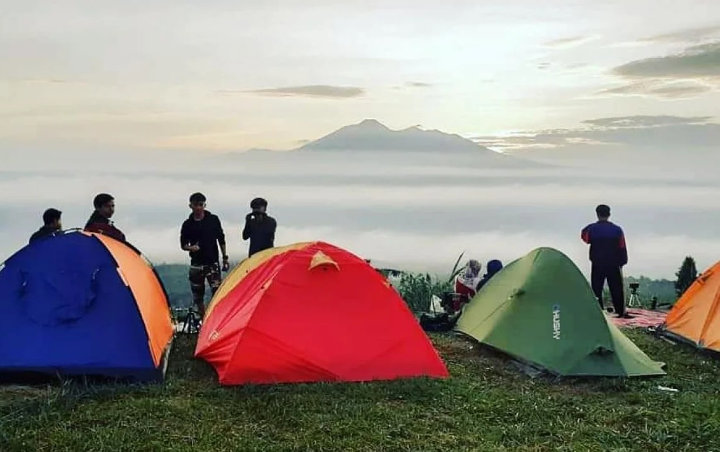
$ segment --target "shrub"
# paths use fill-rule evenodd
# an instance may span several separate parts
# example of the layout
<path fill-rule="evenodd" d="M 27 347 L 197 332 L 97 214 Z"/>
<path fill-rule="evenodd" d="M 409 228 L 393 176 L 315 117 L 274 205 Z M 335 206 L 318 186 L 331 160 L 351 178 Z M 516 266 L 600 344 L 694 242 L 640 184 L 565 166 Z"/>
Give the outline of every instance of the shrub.
<path fill-rule="evenodd" d="M 430 311 L 432 295 L 436 295 L 440 296 L 443 292 L 451 291 L 452 287 L 450 281 L 434 278 L 427 274 L 404 273 L 401 277 L 397 290 L 413 312 L 426 312 Z"/>

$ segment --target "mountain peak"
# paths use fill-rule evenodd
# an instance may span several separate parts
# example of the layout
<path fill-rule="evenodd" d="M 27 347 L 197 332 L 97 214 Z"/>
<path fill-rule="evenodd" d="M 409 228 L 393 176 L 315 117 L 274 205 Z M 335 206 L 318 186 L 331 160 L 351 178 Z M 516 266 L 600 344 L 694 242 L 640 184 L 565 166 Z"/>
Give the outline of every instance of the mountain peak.
<path fill-rule="evenodd" d="M 331 151 L 381 151 L 430 152 L 475 152 L 495 154 L 494 152 L 469 140 L 458 135 L 450 134 L 435 130 L 424 130 L 417 125 L 401 130 L 393 130 L 374 119 L 366 119 L 361 122 L 353 125 L 346 126 L 315 141 L 306 144 L 299 149 L 304 150 Z"/>
<path fill-rule="evenodd" d="M 343 127 L 319 139 L 307 143 L 293 150 L 300 154 L 317 152 L 326 154 L 342 154 L 343 158 L 352 156 L 371 155 L 373 159 L 380 155 L 403 155 L 407 159 L 417 158 L 445 159 L 449 157 L 468 158 L 473 162 L 480 162 L 488 168 L 505 168 L 529 165 L 513 157 L 499 154 L 460 135 L 447 133 L 436 129 L 426 129 L 419 124 L 400 130 L 391 129 L 375 119 L 366 119 L 360 122 Z M 264 154 L 291 155 L 278 152 L 264 152 Z"/>
<path fill-rule="evenodd" d="M 355 127 L 366 129 L 377 129 L 389 131 L 390 129 L 379 121 L 375 119 L 366 119 L 361 122 L 355 125 Z"/>

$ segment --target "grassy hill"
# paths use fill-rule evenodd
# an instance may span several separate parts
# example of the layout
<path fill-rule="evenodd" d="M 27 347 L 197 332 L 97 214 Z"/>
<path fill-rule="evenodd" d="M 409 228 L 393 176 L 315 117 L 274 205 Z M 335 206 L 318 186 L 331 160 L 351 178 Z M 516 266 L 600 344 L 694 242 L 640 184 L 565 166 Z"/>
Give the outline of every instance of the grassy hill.
<path fill-rule="evenodd" d="M 89 386 L 67 383 L 45 387 L 0 387 L 0 451 L 55 450 L 170 450 L 174 451 L 209 450 L 510 450 L 720 450 L 720 362 L 635 331 L 629 336 L 652 357 L 668 363 L 669 376 L 651 379 L 603 379 L 558 381 L 546 378 L 531 378 L 518 372 L 510 360 L 454 336 L 438 335 L 432 337 L 453 376 L 447 380 L 422 379 L 358 384 L 319 384 L 219 387 L 213 370 L 204 363 L 191 358 L 194 338 L 182 335 L 176 339 L 165 384 L 145 386 Z M 657 389 L 659 385 L 678 388 L 677 394 Z"/>

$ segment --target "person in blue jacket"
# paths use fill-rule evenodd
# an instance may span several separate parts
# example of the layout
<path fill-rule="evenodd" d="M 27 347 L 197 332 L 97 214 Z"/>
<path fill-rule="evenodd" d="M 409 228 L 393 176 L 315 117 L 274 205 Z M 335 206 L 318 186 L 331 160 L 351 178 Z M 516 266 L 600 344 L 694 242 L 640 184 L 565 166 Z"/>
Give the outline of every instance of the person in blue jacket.
<path fill-rule="evenodd" d="M 503 268 L 503 263 L 499 260 L 494 260 L 490 260 L 487 264 L 487 270 L 485 274 L 478 284 L 476 290 L 478 293 L 482 287 L 487 284 L 488 281 Z"/>
<path fill-rule="evenodd" d="M 609 221 L 611 213 L 610 207 L 604 204 L 597 206 L 596 211 L 598 221 L 587 226 L 581 231 L 581 237 L 584 242 L 590 245 L 589 257 L 591 262 L 591 283 L 593 291 L 602 309 L 603 306 L 603 290 L 606 280 L 608 285 L 616 314 L 622 318 L 630 318 L 625 309 L 622 267 L 628 263 L 628 255 L 625 237 L 622 228 Z"/>

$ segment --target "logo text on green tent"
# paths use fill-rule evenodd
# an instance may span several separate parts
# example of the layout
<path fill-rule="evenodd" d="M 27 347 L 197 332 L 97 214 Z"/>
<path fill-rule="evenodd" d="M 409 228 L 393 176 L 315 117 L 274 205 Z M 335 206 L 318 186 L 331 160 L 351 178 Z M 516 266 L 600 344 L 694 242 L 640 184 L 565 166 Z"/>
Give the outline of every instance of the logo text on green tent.
<path fill-rule="evenodd" d="M 560 306 L 558 305 L 554 305 L 553 308 L 553 338 L 556 340 L 560 340 Z"/>

